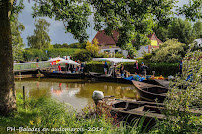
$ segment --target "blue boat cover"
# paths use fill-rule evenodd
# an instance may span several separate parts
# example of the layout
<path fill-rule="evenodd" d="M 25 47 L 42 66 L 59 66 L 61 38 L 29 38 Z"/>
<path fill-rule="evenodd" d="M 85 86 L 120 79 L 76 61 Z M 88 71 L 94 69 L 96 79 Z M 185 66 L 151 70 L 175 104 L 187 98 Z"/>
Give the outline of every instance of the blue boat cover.
<path fill-rule="evenodd" d="M 146 79 L 143 77 L 138 76 L 140 75 L 136 75 L 129 77 L 128 77 L 124 79 L 132 81 L 133 80 L 142 82 L 142 81 Z"/>

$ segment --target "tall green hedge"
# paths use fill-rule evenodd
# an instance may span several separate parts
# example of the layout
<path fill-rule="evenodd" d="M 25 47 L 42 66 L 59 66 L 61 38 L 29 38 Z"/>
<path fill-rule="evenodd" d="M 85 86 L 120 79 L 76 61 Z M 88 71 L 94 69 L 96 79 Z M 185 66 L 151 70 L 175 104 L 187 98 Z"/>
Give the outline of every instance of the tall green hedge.
<path fill-rule="evenodd" d="M 60 56 L 60 57 L 64 56 L 68 56 L 72 55 L 76 52 L 81 50 L 82 49 L 68 48 L 61 48 L 45 49 L 46 50 L 33 49 L 27 48 L 29 49 L 25 49 L 24 53 L 23 51 L 23 56 L 25 61 L 33 61 L 37 58 L 35 57 L 39 57 L 40 60 L 48 60 L 50 56 L 51 57 L 53 58 L 54 57 Z"/>
<path fill-rule="evenodd" d="M 103 62 L 98 62 L 92 61 L 85 64 L 85 72 L 95 72 L 99 73 L 104 74 L 104 66 Z M 110 64 L 109 62 L 108 65 Z"/>
<path fill-rule="evenodd" d="M 139 69 L 140 67 L 142 62 L 143 62 L 150 68 L 147 70 L 147 74 L 152 75 L 152 71 L 155 71 L 155 75 L 157 76 L 162 75 L 165 77 L 166 77 L 170 75 L 176 75 L 179 71 L 179 64 L 177 63 L 148 63 L 147 61 L 143 60 L 138 60 L 139 62 L 138 61 L 139 65 Z M 89 71 L 93 72 L 104 73 L 103 66 L 104 68 L 104 66 L 102 62 L 88 62 L 90 63 L 86 63 L 86 67 L 85 68 L 86 72 L 90 72 Z M 124 66 L 125 70 L 129 71 L 131 73 L 135 73 L 134 63 L 124 63 Z M 107 64 L 110 66 L 110 63 Z"/>
<path fill-rule="evenodd" d="M 179 63 L 150 63 L 149 66 L 149 71 L 148 71 L 151 75 L 153 70 L 154 72 L 155 70 L 155 74 L 158 75 L 168 76 L 171 75 L 176 75 L 179 71 Z"/>
<path fill-rule="evenodd" d="M 50 58 L 50 55 L 52 57 L 56 57 L 60 55 L 61 57 L 64 56 L 70 56 L 71 54 L 71 56 L 76 52 L 81 50 L 82 49 L 72 48 L 60 48 L 54 49 L 56 48 L 52 49 L 47 49 L 47 54 Z"/>

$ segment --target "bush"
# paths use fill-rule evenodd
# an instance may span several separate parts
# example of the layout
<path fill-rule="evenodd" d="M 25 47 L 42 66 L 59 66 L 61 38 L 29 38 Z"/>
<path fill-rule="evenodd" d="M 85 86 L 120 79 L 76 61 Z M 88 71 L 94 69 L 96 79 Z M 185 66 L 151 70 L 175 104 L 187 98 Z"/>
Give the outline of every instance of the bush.
<path fill-rule="evenodd" d="M 44 50 L 34 49 L 26 49 L 23 53 L 24 60 L 27 61 L 35 61 L 36 57 L 39 57 L 39 60 L 48 60 L 48 56 L 45 52 Z"/>
<path fill-rule="evenodd" d="M 86 63 L 85 70 L 87 72 L 91 71 L 89 72 L 95 72 L 99 73 L 104 74 L 104 66 L 103 62 L 93 61 Z M 108 68 L 109 66 L 110 62 L 109 64 L 108 62 Z"/>
<path fill-rule="evenodd" d="M 166 109 L 164 114 L 166 115 L 166 120 L 163 121 L 158 124 L 157 128 L 157 132 L 164 133 L 171 133 L 176 134 L 181 133 L 179 134 L 188 133 L 202 133 L 202 128 L 201 126 L 202 122 L 201 117 L 202 99 L 202 66 L 202 61 L 201 57 L 202 53 L 201 51 L 196 51 L 194 52 L 189 52 L 183 60 L 183 68 L 182 75 L 178 76 L 176 76 L 175 80 L 170 82 L 170 87 L 167 94 L 167 98 L 164 102 L 164 105 Z M 186 79 L 190 76 L 192 76 L 188 80 Z M 198 114 L 194 114 L 194 112 L 198 112 Z"/>
<path fill-rule="evenodd" d="M 175 39 L 172 39 L 168 40 L 162 44 L 160 44 L 159 49 L 154 50 L 153 52 L 154 54 L 151 59 L 152 62 L 159 62 L 174 63 L 179 62 L 185 54 L 184 48 L 185 46 L 185 44 L 178 42 L 179 41 Z"/>
<path fill-rule="evenodd" d="M 96 38 L 92 41 L 94 42 L 92 43 L 88 41 L 87 40 L 86 47 L 86 51 L 90 52 L 92 55 L 92 57 L 96 56 L 98 54 L 99 50 L 98 42 Z"/>
<path fill-rule="evenodd" d="M 59 57 L 66 56 L 70 56 L 77 52 L 78 51 L 82 50 L 81 49 L 69 48 L 59 48 L 57 49 L 47 49 L 48 52 L 47 53 L 48 57 L 54 57 L 61 56 Z"/>
<path fill-rule="evenodd" d="M 147 66 L 149 66 L 149 68 L 147 72 L 149 73 L 147 74 L 152 74 L 152 71 L 155 71 L 155 75 L 157 76 L 162 75 L 164 76 L 175 75 L 179 72 L 179 63 L 151 63 Z"/>
<path fill-rule="evenodd" d="M 150 60 L 152 56 L 152 54 L 150 53 L 145 53 L 143 57 L 144 60 Z"/>
<path fill-rule="evenodd" d="M 88 61 L 92 60 L 92 54 L 89 52 L 83 49 L 84 50 L 77 51 L 77 52 L 73 54 L 73 59 L 75 60 L 79 60 L 85 62 L 83 61 Z"/>
<path fill-rule="evenodd" d="M 115 52 L 115 57 L 118 58 L 123 58 L 125 56 L 122 54 L 117 52 L 116 54 Z"/>

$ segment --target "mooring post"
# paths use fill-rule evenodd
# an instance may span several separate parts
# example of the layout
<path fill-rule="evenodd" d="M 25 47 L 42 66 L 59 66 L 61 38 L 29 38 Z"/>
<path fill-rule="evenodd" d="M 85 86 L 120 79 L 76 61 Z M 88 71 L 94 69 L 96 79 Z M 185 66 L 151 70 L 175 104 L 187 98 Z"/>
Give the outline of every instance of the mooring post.
<path fill-rule="evenodd" d="M 23 97 L 24 109 L 25 107 L 25 87 L 23 85 Z"/>

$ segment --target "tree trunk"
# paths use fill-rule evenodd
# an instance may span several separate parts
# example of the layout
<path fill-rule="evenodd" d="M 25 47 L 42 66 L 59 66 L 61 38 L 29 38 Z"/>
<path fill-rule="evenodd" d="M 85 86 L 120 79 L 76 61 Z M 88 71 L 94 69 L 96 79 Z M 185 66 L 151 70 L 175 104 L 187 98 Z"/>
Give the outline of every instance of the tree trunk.
<path fill-rule="evenodd" d="M 7 115 L 12 111 L 16 109 L 16 94 L 14 86 L 14 81 L 13 64 L 12 45 L 11 31 L 10 24 L 10 17 L 13 0 L 0 0 L 0 115 Z"/>

